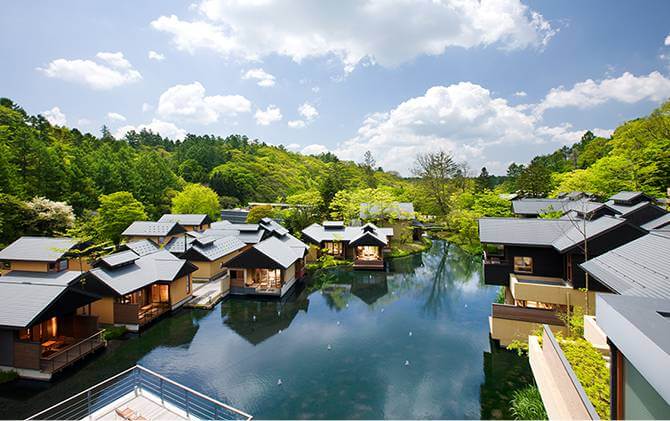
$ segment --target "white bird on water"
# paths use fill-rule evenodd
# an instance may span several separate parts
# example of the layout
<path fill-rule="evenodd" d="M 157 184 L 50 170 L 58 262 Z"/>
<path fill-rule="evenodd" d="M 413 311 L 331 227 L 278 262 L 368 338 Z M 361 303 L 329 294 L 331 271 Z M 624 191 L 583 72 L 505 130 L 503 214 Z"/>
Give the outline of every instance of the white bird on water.
<path fill-rule="evenodd" d="M 384 312 L 384 308 L 381 308 L 381 312 L 383 313 Z"/>
<path fill-rule="evenodd" d="M 253 315 L 252 318 L 252 319 L 255 323 L 256 320 L 256 317 L 257 316 Z"/>
<path fill-rule="evenodd" d="M 332 349 L 331 345 L 329 344 L 328 343 L 327 349 L 330 350 Z"/>
<path fill-rule="evenodd" d="M 409 331 L 409 336 L 411 337 L 413 335 L 412 331 Z"/>
<path fill-rule="evenodd" d="M 410 363 L 407 359 L 404 364 L 405 366 L 409 366 L 410 364 Z"/>
<path fill-rule="evenodd" d="M 338 327 L 340 325 L 340 321 L 337 321 L 336 325 L 337 323 Z"/>
<path fill-rule="evenodd" d="M 278 385 L 282 385 L 282 380 L 280 379 L 282 378 L 278 379 L 277 384 Z"/>

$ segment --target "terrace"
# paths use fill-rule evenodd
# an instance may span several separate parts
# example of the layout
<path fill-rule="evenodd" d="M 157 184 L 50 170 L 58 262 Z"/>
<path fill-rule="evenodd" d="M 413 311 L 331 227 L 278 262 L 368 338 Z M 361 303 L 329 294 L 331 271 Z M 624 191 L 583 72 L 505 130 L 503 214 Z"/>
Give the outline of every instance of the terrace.
<path fill-rule="evenodd" d="M 143 367 L 136 365 L 41 412 L 31 416 L 28 420 L 38 419 L 43 420 L 69 419 L 108 420 L 137 420 L 160 419 L 183 420 L 216 419 L 251 420 L 253 416 L 200 393 Z"/>

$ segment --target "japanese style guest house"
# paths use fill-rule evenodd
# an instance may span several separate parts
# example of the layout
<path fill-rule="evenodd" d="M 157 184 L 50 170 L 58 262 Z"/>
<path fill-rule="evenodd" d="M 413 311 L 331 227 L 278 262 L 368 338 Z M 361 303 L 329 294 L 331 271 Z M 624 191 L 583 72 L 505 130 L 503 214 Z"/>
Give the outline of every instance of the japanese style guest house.
<path fill-rule="evenodd" d="M 559 315 L 572 311 L 575 306 L 581 306 L 587 314 L 593 314 L 595 300 L 594 291 L 610 291 L 607 287 L 597 280 L 590 277 L 587 294 L 579 290 L 586 287 L 586 275 L 579 265 L 585 261 L 584 243 L 586 239 L 586 256 L 593 258 L 644 235 L 645 231 L 621 218 L 603 216 L 593 220 L 504 218 L 484 218 L 479 220 L 479 237 L 486 250 L 484 257 L 484 278 L 486 284 L 507 286 L 504 304 L 493 303 L 490 324 L 491 336 L 505 346 L 515 339 L 524 339 L 541 324 L 547 324 L 560 331 L 564 325 Z"/>
<path fill-rule="evenodd" d="M 394 233 L 393 228 L 380 228 L 371 223 L 356 227 L 346 226 L 340 221 L 326 221 L 321 224 L 313 224 L 302 231 L 304 238 L 311 244 L 315 246 L 310 249 L 309 260 L 315 260 L 324 253 L 342 259 L 350 259 L 354 261 L 354 268 L 361 269 L 375 269 L 382 270 L 384 266 L 384 252 L 388 250 L 390 240 Z"/>
<path fill-rule="evenodd" d="M 297 281 L 304 276 L 304 260 L 308 249 L 307 245 L 290 234 L 288 230 L 269 218 L 264 218 L 259 224 L 263 232 L 263 239 L 227 262 L 232 294 L 243 295 L 259 295 L 284 296 Z"/>
<path fill-rule="evenodd" d="M 148 240 L 136 243 L 126 244 L 127 250 L 108 255 L 94 264 L 94 268 L 87 273 L 87 288 L 101 295 L 102 299 L 91 304 L 91 312 L 99 317 L 100 323 L 125 326 L 131 331 L 137 331 L 155 319 L 185 304 L 192 296 L 192 285 L 191 274 L 198 269 L 193 264 L 178 258 L 168 251 L 159 249 Z"/>
<path fill-rule="evenodd" d="M 655 199 L 641 192 L 636 192 L 622 191 L 611 197 L 605 204 L 610 207 L 618 211 L 621 217 L 638 226 L 641 226 L 666 214 L 666 210 L 657 205 Z"/>
<path fill-rule="evenodd" d="M 0 258 L 5 264 L 6 272 L 0 279 L 0 295 L 2 302 L 0 309 L 0 370 L 15 370 L 20 377 L 42 380 L 48 380 L 57 373 L 106 345 L 96 317 L 91 314 L 91 306 L 100 296 L 84 290 L 81 281 L 84 274 L 80 271 L 69 271 L 66 253 L 75 243 L 70 239 L 38 237 L 22 237 L 0 252 Z"/>
<path fill-rule="evenodd" d="M 204 214 L 165 214 L 160 217 L 157 223 L 177 223 L 187 231 L 192 231 L 201 232 L 209 228 L 212 221 L 208 215 Z"/>

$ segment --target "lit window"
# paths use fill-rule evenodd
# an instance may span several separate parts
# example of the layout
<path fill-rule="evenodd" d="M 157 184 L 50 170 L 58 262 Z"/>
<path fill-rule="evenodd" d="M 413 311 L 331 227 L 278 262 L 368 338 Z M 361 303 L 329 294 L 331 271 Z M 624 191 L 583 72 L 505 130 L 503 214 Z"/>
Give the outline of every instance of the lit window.
<path fill-rule="evenodd" d="M 533 273 L 533 261 L 532 257 L 514 257 L 514 271 L 522 273 Z"/>

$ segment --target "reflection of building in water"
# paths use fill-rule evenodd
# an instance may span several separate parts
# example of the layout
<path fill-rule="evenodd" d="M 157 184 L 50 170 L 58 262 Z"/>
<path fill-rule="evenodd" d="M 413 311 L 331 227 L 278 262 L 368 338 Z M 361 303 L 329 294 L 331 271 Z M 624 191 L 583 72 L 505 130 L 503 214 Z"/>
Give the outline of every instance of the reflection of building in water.
<path fill-rule="evenodd" d="M 260 298 L 246 299 L 242 298 L 228 301 L 221 308 L 224 324 L 252 344 L 256 345 L 275 335 L 281 330 L 286 330 L 300 311 L 307 312 L 309 303 L 305 289 L 301 291 L 293 290 L 281 300 Z"/>
<path fill-rule="evenodd" d="M 369 305 L 373 304 L 382 297 L 388 294 L 387 275 L 383 272 L 370 272 L 369 274 L 365 274 L 362 276 L 356 276 L 352 283 L 351 289 L 351 293 L 359 298 L 364 302 Z"/>

